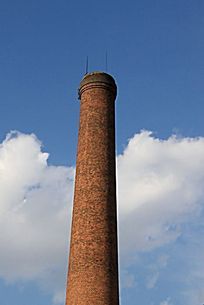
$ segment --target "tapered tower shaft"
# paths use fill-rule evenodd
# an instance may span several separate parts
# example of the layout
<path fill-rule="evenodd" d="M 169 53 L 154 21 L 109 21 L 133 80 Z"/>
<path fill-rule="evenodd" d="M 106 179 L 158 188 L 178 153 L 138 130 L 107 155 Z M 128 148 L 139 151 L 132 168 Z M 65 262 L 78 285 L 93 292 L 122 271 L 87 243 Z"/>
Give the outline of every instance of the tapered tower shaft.
<path fill-rule="evenodd" d="M 116 194 L 115 151 L 115 109 L 116 87 L 114 79 L 108 74 L 100 72 L 86 74 L 81 82 L 79 92 L 79 96 L 81 101 L 80 110 L 80 123 L 78 141 L 78 147 L 73 211 L 69 261 L 68 279 L 66 299 L 66 305 L 119 305 L 118 272 L 117 229 Z"/>

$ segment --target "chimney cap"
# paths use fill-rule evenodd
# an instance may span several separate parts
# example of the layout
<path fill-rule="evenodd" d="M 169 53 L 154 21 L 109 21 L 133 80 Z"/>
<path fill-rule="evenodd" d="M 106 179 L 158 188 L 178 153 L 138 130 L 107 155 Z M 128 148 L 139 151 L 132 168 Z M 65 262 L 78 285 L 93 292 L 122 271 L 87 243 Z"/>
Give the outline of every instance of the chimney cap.
<path fill-rule="evenodd" d="M 112 91 L 115 95 L 116 97 L 117 87 L 114 79 L 110 74 L 103 72 L 99 71 L 95 71 L 84 75 L 84 76 L 81 82 L 80 81 L 79 94 L 79 99 L 81 98 L 81 94 L 87 89 L 95 87 L 101 87 L 106 88 Z"/>

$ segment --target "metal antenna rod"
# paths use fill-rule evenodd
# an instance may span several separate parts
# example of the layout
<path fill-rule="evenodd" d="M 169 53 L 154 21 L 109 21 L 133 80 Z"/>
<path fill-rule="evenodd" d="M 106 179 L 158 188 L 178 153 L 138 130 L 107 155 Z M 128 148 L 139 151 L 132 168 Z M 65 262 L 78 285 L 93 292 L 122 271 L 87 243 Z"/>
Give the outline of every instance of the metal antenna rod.
<path fill-rule="evenodd" d="M 105 69 L 107 73 L 108 70 L 108 53 L 106 50 L 105 59 Z"/>
<path fill-rule="evenodd" d="M 89 63 L 89 59 L 87 55 L 86 62 L 86 69 L 85 74 L 88 74 Z"/>

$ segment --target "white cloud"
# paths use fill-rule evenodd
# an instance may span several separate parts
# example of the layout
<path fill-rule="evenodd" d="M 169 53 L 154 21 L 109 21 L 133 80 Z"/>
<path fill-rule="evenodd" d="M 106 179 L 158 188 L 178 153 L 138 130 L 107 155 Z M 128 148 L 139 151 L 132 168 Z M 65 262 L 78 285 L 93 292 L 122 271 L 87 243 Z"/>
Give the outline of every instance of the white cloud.
<path fill-rule="evenodd" d="M 52 292 L 54 302 L 63 303 L 67 256 L 67 247 L 69 232 L 73 184 L 74 169 L 61 166 L 51 166 L 47 164 L 48 154 L 43 152 L 41 144 L 35 136 L 11 132 L 0 146 L 0 241 L 1 245 L 0 260 L 0 277 L 9 282 L 33 280 L 38 282 L 44 290 Z M 117 157 L 118 173 L 118 198 L 119 208 L 120 250 L 121 264 L 124 271 L 124 281 L 126 287 L 133 287 L 138 284 L 135 279 L 135 275 L 125 271 L 128 264 L 139 264 L 138 254 L 151 252 L 169 243 L 174 242 L 183 234 L 183 225 L 192 221 L 201 215 L 204 192 L 204 138 L 177 138 L 173 136 L 166 140 L 155 139 L 150 132 L 143 131 L 131 138 L 123 154 Z M 153 288 L 159 280 L 160 272 L 168 263 L 169 255 L 162 255 L 150 271 L 150 275 L 146 280 L 147 287 Z M 171 300 L 167 299 L 160 305 L 169 305 Z"/>
<path fill-rule="evenodd" d="M 34 135 L 28 135 L 17 133 L 10 133 L 0 147 L 0 242 L 1 246 L 0 257 L 0 277 L 4 279 L 8 282 L 32 280 L 36 280 L 45 289 L 51 289 L 54 294 L 54 299 L 59 300 L 64 287 L 64 280 L 66 272 L 66 260 L 65 253 L 67 253 L 68 230 L 71 211 L 73 181 L 74 169 L 58 166 L 48 166 L 47 162 L 48 154 L 41 151 L 41 144 Z"/>
<path fill-rule="evenodd" d="M 118 157 L 118 195 L 120 222 L 120 233 L 121 255 L 132 252 L 133 254 L 139 251 L 150 251 L 175 240 L 181 235 L 181 225 L 200 212 L 201 207 L 201 203 L 204 198 L 204 191 L 203 187 L 204 179 L 204 138 L 177 138 L 173 136 L 166 140 L 162 140 L 152 137 L 150 132 L 145 131 L 135 135 L 129 142 L 123 154 Z"/>

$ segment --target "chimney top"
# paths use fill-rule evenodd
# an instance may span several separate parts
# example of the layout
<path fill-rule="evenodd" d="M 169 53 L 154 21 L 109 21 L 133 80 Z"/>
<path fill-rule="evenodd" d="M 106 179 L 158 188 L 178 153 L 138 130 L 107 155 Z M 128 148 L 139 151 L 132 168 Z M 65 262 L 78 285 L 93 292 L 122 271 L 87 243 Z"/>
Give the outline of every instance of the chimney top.
<path fill-rule="evenodd" d="M 92 88 L 104 88 L 109 90 L 113 92 L 116 97 L 117 91 L 117 87 L 114 78 L 110 75 L 104 72 L 99 71 L 95 71 L 85 75 L 80 83 L 79 92 L 79 99 L 81 99 L 81 94 L 86 90 Z"/>

